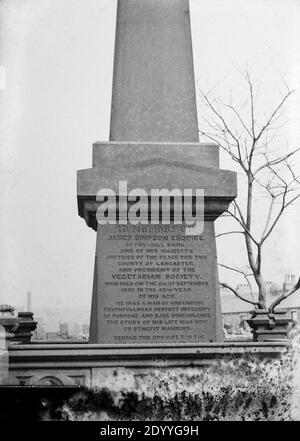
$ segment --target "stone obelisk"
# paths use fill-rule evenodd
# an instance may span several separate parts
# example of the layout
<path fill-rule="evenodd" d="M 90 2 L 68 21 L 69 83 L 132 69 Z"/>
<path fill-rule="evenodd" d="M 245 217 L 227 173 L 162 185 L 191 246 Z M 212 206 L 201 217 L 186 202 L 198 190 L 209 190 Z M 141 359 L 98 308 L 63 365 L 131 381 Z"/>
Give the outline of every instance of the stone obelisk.
<path fill-rule="evenodd" d="M 190 19 L 188 0 L 120 0 L 118 5 L 116 31 L 111 116 L 110 141 L 161 142 L 198 142 L 198 130 Z"/>
<path fill-rule="evenodd" d="M 78 171 L 78 208 L 87 225 L 97 231 L 97 239 L 90 330 L 90 343 L 123 344 L 168 344 L 197 343 L 223 340 L 219 294 L 214 226 L 214 220 L 222 214 L 236 195 L 236 174 L 219 169 L 218 147 L 211 144 L 199 144 L 189 5 L 188 0 L 119 0 L 117 14 L 110 133 L 110 142 L 95 142 L 93 149 L 93 168 Z M 128 189 L 141 188 L 149 191 L 153 188 L 193 188 L 204 189 L 205 213 L 205 225 L 203 234 L 187 239 L 184 227 L 176 225 L 97 225 L 96 214 L 99 204 L 95 197 L 101 188 L 110 188 L 117 193 L 119 181 L 127 181 Z"/>

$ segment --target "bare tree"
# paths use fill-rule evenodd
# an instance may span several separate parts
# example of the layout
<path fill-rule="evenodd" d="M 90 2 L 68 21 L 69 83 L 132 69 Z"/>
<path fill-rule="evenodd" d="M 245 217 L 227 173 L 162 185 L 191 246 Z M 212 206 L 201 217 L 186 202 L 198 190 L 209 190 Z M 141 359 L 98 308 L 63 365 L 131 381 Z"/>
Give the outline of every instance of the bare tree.
<path fill-rule="evenodd" d="M 264 256 L 264 246 L 285 212 L 300 196 L 300 175 L 297 175 L 294 161 L 300 148 L 285 152 L 283 148 L 276 148 L 274 140 L 279 130 L 285 125 L 287 121 L 282 121 L 282 114 L 285 104 L 294 91 L 289 89 L 284 82 L 285 90 L 279 101 L 266 117 L 259 124 L 258 109 L 258 87 L 247 71 L 244 77 L 248 99 L 239 106 L 235 106 L 230 96 L 229 102 L 224 102 L 219 98 L 212 97 L 212 92 L 205 93 L 201 90 L 201 98 L 206 110 L 204 121 L 205 127 L 199 133 L 220 146 L 237 165 L 245 182 L 246 194 L 243 201 L 235 200 L 227 212 L 237 224 L 237 230 L 220 233 L 217 238 L 228 234 L 242 234 L 244 240 L 250 272 L 222 265 L 229 270 L 239 272 L 245 279 L 253 296 L 250 279 L 255 280 L 258 290 L 258 297 L 256 301 L 247 299 L 241 296 L 236 289 L 223 282 L 222 286 L 232 291 L 236 296 L 261 309 L 266 308 L 266 283 L 262 273 L 262 264 Z M 257 213 L 255 207 L 256 197 L 259 193 L 267 199 L 265 205 L 266 209 L 264 218 L 261 223 L 262 227 L 258 233 L 253 229 L 253 222 Z M 271 311 L 283 300 L 300 288 L 300 278 L 294 287 L 279 297 L 270 307 Z"/>

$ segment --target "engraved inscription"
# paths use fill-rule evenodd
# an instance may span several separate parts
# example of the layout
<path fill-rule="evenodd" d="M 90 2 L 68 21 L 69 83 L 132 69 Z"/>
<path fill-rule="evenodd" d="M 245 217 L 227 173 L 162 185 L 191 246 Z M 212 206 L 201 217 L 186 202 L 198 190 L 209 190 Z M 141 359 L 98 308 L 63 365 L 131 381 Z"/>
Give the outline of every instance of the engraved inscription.
<path fill-rule="evenodd" d="M 204 236 L 186 236 L 184 226 L 166 225 L 148 226 L 117 225 L 119 226 L 106 226 L 100 237 L 98 249 L 98 269 L 101 282 L 101 294 L 100 324 L 103 337 L 113 343 L 174 343 L 207 341 L 211 332 L 214 307 L 211 292 L 215 289 L 214 284 L 215 263 L 210 248 L 211 241 Z"/>

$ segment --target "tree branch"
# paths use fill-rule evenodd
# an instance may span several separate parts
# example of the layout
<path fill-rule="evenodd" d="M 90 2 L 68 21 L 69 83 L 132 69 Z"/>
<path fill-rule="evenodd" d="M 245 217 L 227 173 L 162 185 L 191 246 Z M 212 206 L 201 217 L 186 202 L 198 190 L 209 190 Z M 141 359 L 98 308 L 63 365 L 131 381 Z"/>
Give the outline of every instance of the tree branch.
<path fill-rule="evenodd" d="M 243 231 L 228 231 L 230 232 L 226 232 L 220 233 L 215 235 L 216 238 L 221 237 L 226 235 L 235 234 L 245 234 L 245 232 Z"/>
<path fill-rule="evenodd" d="M 287 203 L 285 202 L 286 198 L 287 191 L 285 191 L 283 196 L 283 200 L 281 208 L 279 211 L 279 212 L 275 218 L 268 231 L 261 240 L 261 242 L 259 243 L 263 244 L 264 242 L 269 236 L 275 227 L 286 208 L 294 202 L 300 197 L 300 194 L 297 195 L 288 202 Z"/>
<path fill-rule="evenodd" d="M 254 275 L 252 274 L 248 274 L 241 270 L 237 268 L 232 267 L 222 264 L 217 264 L 220 266 L 226 269 L 236 272 L 240 274 L 242 274 L 246 281 L 248 285 L 251 294 L 252 300 L 254 297 L 252 287 L 249 279 L 248 276 Z"/>
<path fill-rule="evenodd" d="M 271 202 L 269 208 L 266 223 L 264 229 L 261 236 L 261 240 L 262 240 L 268 230 L 271 220 L 273 210 L 275 201 L 276 198 L 273 195 L 271 198 Z"/>
<path fill-rule="evenodd" d="M 247 71 L 246 73 L 246 78 L 249 86 L 250 96 L 250 103 L 251 121 L 252 138 L 254 141 L 256 137 L 255 134 L 255 127 L 254 110 L 254 106 L 253 89 L 253 85 L 250 79 L 249 73 Z"/>
<path fill-rule="evenodd" d="M 238 218 L 235 214 L 228 210 L 225 211 L 238 222 L 242 227 L 246 236 L 247 234 L 256 245 L 257 245 L 257 242 L 248 230 L 246 226 L 243 221 Z"/>
<path fill-rule="evenodd" d="M 271 115 L 267 121 L 261 129 L 259 133 L 255 138 L 256 141 L 258 141 L 265 130 L 272 122 L 272 121 L 282 107 L 285 102 L 288 98 L 294 91 L 293 89 L 286 94 L 278 105 L 274 110 Z"/>
<path fill-rule="evenodd" d="M 269 161 L 266 156 L 266 162 L 259 167 L 253 172 L 253 176 L 254 176 L 262 170 L 266 168 L 268 168 L 272 166 L 277 165 L 283 162 L 292 156 L 300 150 L 300 148 L 297 148 L 297 149 L 281 157 L 277 158 L 274 159 L 270 161 Z"/>
<path fill-rule="evenodd" d="M 219 284 L 225 288 L 226 288 L 233 292 L 237 298 L 238 297 L 241 300 L 245 302 L 249 303 L 256 306 L 259 306 L 259 303 L 257 302 L 252 301 L 248 299 L 246 299 L 239 294 L 236 290 L 229 285 L 225 283 L 221 282 Z"/>
<path fill-rule="evenodd" d="M 280 296 L 270 305 L 269 310 L 270 313 L 273 313 L 276 306 L 277 306 L 284 300 L 290 296 L 298 290 L 299 290 L 300 286 L 300 278 L 299 278 L 296 284 L 289 290 L 284 293 Z"/>

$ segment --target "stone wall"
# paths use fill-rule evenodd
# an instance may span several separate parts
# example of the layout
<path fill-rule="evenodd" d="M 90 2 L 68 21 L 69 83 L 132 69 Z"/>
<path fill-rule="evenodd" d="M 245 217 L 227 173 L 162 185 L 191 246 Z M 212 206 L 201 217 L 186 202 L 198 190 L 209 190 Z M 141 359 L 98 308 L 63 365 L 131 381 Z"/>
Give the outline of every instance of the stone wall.
<path fill-rule="evenodd" d="M 293 358 L 290 352 L 280 360 L 260 359 L 255 356 L 235 357 L 225 360 L 217 359 L 209 366 L 195 366 L 164 368 L 152 368 L 139 373 L 126 369 L 118 369 L 99 375 L 97 383 L 106 386 L 87 388 L 77 393 L 63 406 L 62 419 L 79 420 L 139 420 L 143 421 L 164 420 L 270 420 L 291 420 L 293 397 Z"/>
<path fill-rule="evenodd" d="M 146 347 L 137 346 L 109 347 L 105 345 L 10 345 L 10 384 L 23 384 L 30 394 L 34 385 L 50 389 L 54 386 L 61 386 L 70 390 L 67 399 L 60 400 L 58 406 L 48 399 L 39 412 L 39 419 L 102 420 L 282 420 L 300 419 L 300 397 L 298 379 L 299 363 L 298 341 L 295 337 L 292 346 L 285 342 L 262 343 L 246 342 L 226 342 L 221 344 L 213 343 L 204 345 L 173 345 Z M 45 402 L 45 396 L 41 401 Z"/>

